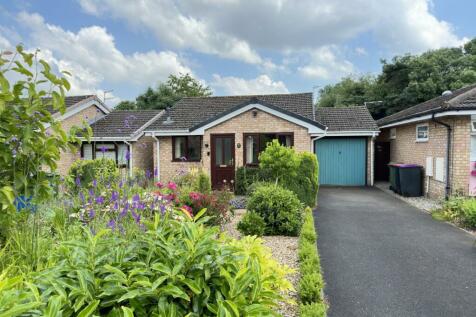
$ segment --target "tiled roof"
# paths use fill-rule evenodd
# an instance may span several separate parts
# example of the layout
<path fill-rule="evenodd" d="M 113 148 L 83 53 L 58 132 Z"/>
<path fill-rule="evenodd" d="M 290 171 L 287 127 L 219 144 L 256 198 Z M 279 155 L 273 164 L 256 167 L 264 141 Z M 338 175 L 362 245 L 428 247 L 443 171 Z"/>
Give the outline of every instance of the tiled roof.
<path fill-rule="evenodd" d="M 312 99 L 312 93 L 297 93 L 295 94 L 254 95 L 237 96 L 203 97 L 186 97 L 177 102 L 169 111 L 169 113 L 164 115 L 149 126 L 146 130 L 188 130 L 201 124 L 219 117 L 228 111 L 243 104 L 255 102 L 263 102 L 283 111 L 313 122 Z M 164 122 L 169 115 L 172 122 L 168 124 Z"/>
<path fill-rule="evenodd" d="M 131 136 L 147 123 L 160 113 L 163 110 L 114 110 L 104 117 L 91 125 L 93 132 L 93 137 L 127 137 Z"/>
<path fill-rule="evenodd" d="M 377 121 L 378 125 L 382 126 L 415 117 L 443 111 L 454 110 L 476 109 L 476 84 L 474 85 L 470 85 L 454 91 L 449 95 L 439 96 L 396 113 L 381 119 Z"/>
<path fill-rule="evenodd" d="M 77 104 L 81 102 L 89 101 L 90 100 L 97 99 L 97 95 L 80 95 L 78 96 L 67 96 L 65 97 L 65 101 L 66 111 L 68 111 L 68 108 Z M 53 114 L 58 112 L 58 110 L 56 109 L 52 109 L 49 111 Z M 44 102 L 48 102 L 51 98 L 44 98 Z"/>
<path fill-rule="evenodd" d="M 378 126 L 365 106 L 356 106 L 354 107 L 320 107 L 316 109 L 316 120 L 328 127 L 328 131 L 332 132 L 341 131 L 374 131 L 378 130 Z"/>

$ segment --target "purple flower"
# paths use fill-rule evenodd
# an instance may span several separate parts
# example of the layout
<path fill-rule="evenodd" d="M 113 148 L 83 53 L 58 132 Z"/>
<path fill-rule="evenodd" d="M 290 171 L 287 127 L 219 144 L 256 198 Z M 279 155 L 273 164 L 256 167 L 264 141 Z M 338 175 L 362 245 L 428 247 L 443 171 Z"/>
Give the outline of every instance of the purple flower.
<path fill-rule="evenodd" d="M 121 180 L 119 184 L 119 188 L 122 188 L 124 184 L 122 180 Z"/>
<path fill-rule="evenodd" d="M 95 178 L 93 181 L 93 187 L 97 187 L 97 182 Z"/>
<path fill-rule="evenodd" d="M 105 199 L 104 198 L 103 196 L 99 196 L 95 198 L 97 199 L 95 200 L 97 204 L 104 204 Z"/>
<path fill-rule="evenodd" d="M 76 186 L 80 186 L 81 185 L 81 181 L 78 175 L 75 180 L 75 182 Z"/>
<path fill-rule="evenodd" d="M 90 219 L 93 219 L 94 218 L 96 214 L 94 210 L 95 209 L 90 209 L 89 213 L 88 215 Z"/>
<path fill-rule="evenodd" d="M 160 206 L 160 210 L 162 214 L 166 214 L 165 213 L 166 208 L 165 205 L 161 204 Z"/>
<path fill-rule="evenodd" d="M 124 120 L 124 127 L 126 128 L 130 128 L 129 122 L 126 118 L 126 120 Z"/>
<path fill-rule="evenodd" d="M 126 150 L 125 157 L 126 161 L 129 161 L 130 159 L 130 151 L 128 150 Z"/>
<path fill-rule="evenodd" d="M 116 226 L 116 223 L 114 219 L 112 219 L 107 223 L 107 227 L 108 227 L 113 230 L 115 230 Z"/>
<path fill-rule="evenodd" d="M 126 202 L 123 209 L 120 214 L 119 216 L 122 218 L 126 216 L 129 208 L 129 204 Z"/>
<path fill-rule="evenodd" d="M 17 154 L 17 152 L 15 148 L 14 150 L 13 148 L 12 153 L 13 158 L 15 158 Z"/>
<path fill-rule="evenodd" d="M 148 179 L 152 178 L 150 177 L 152 176 L 150 171 L 148 170 L 146 170 L 146 178 Z"/>
<path fill-rule="evenodd" d="M 80 192 L 79 195 L 82 202 L 84 203 L 85 199 L 83 192 Z"/>
<path fill-rule="evenodd" d="M 113 191 L 111 195 L 111 201 L 114 201 L 118 200 L 119 196 L 119 193 L 117 191 Z"/>
<path fill-rule="evenodd" d="M 117 201 L 114 203 L 113 209 L 116 210 L 120 209 L 119 208 L 119 205 Z"/>
<path fill-rule="evenodd" d="M 10 142 L 14 142 L 18 141 L 18 138 L 16 136 L 12 136 L 10 139 Z"/>
<path fill-rule="evenodd" d="M 91 197 L 94 196 L 94 191 L 91 187 L 91 189 L 89 189 L 89 194 Z"/>
<path fill-rule="evenodd" d="M 106 148 L 103 144 L 100 148 L 101 152 L 104 153 L 106 152 Z"/>
<path fill-rule="evenodd" d="M 136 223 L 140 223 L 141 217 L 141 216 L 133 211 L 132 210 L 131 214 L 134 219 Z"/>
<path fill-rule="evenodd" d="M 137 194 L 135 194 L 132 199 L 133 202 L 139 202 L 140 200 L 140 196 Z"/>
<path fill-rule="evenodd" d="M 157 177 L 158 175 L 158 169 L 156 168 L 154 168 L 154 176 Z"/>

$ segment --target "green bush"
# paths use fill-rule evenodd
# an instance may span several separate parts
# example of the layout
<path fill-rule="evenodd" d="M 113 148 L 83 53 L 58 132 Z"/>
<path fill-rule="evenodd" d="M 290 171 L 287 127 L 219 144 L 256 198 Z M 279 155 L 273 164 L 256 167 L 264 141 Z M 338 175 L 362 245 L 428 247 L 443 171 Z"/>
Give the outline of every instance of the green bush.
<path fill-rule="evenodd" d="M 323 303 L 319 303 L 313 302 L 315 303 L 307 304 L 302 304 L 300 307 L 300 316 L 303 317 L 322 317 L 326 316 L 326 312 L 327 308 L 325 304 Z"/>
<path fill-rule="evenodd" d="M 254 183 L 260 180 L 260 169 L 257 167 L 242 167 L 237 168 L 236 172 L 235 181 L 235 195 L 246 195 L 249 187 Z"/>
<path fill-rule="evenodd" d="M 471 228 L 476 228 L 476 199 L 466 199 L 462 204 L 460 213 L 461 221 L 462 221 L 463 225 L 467 226 Z"/>
<path fill-rule="evenodd" d="M 94 186 L 94 182 L 98 186 L 104 186 L 108 183 L 110 183 L 118 179 L 119 175 L 119 171 L 114 160 L 110 159 L 102 158 L 101 159 L 87 160 L 76 160 L 71 166 L 68 173 L 68 187 L 73 190 Z"/>
<path fill-rule="evenodd" d="M 299 164 L 296 175 L 295 177 L 287 180 L 288 183 L 285 187 L 293 191 L 306 206 L 314 207 L 316 204 L 317 195 L 318 191 L 318 164 L 316 155 L 311 153 L 306 152 L 298 153 L 299 160 Z"/>
<path fill-rule="evenodd" d="M 255 315 L 270 316 L 282 297 L 281 292 L 289 291 L 291 285 L 285 278 L 287 270 L 270 257 L 269 252 L 262 245 L 260 240 L 248 237 L 239 241 L 217 239 L 218 229 L 205 227 L 201 221 L 175 220 L 167 215 L 154 218 L 153 222 L 146 222 L 143 230 L 137 230 L 134 237 L 125 237 L 121 233 L 109 230 L 102 230 L 93 235 L 87 227 L 73 239 L 61 243 L 48 254 L 49 267 L 29 275 L 9 277 L 0 273 L 0 316 L 6 316 L 139 316 L 248 316 Z"/>
<path fill-rule="evenodd" d="M 300 266 L 299 296 L 301 300 L 300 313 L 301 316 L 315 316 L 322 317 L 326 315 L 327 306 L 324 302 L 323 295 L 323 291 L 324 283 L 321 271 L 320 262 L 316 244 L 317 235 L 315 231 L 314 222 L 311 208 L 307 207 L 305 211 L 304 216 L 304 221 L 299 240 L 299 245 L 298 258 Z"/>
<path fill-rule="evenodd" d="M 256 213 L 254 212 L 247 212 L 243 217 L 239 223 L 238 222 L 237 229 L 244 235 L 257 236 L 261 236 L 264 234 L 265 230 L 265 223 L 262 217 Z"/>
<path fill-rule="evenodd" d="M 265 232 L 268 235 L 284 235 L 297 236 L 299 232 L 302 222 L 302 212 L 303 206 L 297 197 L 293 192 L 283 188 L 281 186 L 272 184 L 265 184 L 256 188 L 256 189 L 249 199 L 247 207 L 250 212 L 255 212 L 263 218 L 266 225 Z"/>
<path fill-rule="evenodd" d="M 205 171 L 200 171 L 197 176 L 196 178 L 195 185 L 197 191 L 201 193 L 207 193 L 211 192 L 211 182 L 210 178 L 207 173 L 203 172 Z"/>

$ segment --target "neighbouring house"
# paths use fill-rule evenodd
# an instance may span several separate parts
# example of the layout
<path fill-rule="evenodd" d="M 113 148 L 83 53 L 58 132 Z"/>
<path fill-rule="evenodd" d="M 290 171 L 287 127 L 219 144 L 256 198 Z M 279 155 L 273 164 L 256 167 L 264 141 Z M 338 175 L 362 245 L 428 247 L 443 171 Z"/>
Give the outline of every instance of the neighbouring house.
<path fill-rule="evenodd" d="M 373 141 L 379 132 L 376 124 L 365 107 L 341 108 L 313 108 L 312 93 L 214 97 L 187 97 L 182 99 L 169 109 L 161 112 L 147 111 L 113 111 L 107 116 L 91 125 L 94 132 L 93 142 L 83 144 L 82 149 L 83 157 L 88 158 L 107 156 L 116 159 L 119 165 L 128 167 L 131 172 L 135 167 L 147 170 L 162 181 L 172 180 L 178 171 L 193 167 L 200 168 L 208 172 L 215 188 L 228 184 L 233 184 L 236 168 L 242 166 L 257 166 L 259 154 L 270 140 L 277 139 L 283 145 L 294 147 L 298 151 L 316 152 L 320 161 L 320 183 L 324 185 L 373 185 Z M 127 150 L 129 160 L 123 159 Z M 129 128 L 123 128 L 126 122 Z"/>
<path fill-rule="evenodd" d="M 66 110 L 62 115 L 58 110 L 51 111 L 54 118 L 61 123 L 62 128 L 67 132 L 71 129 L 72 126 L 81 126 L 83 122 L 87 122 L 88 124 L 92 124 L 96 121 L 102 118 L 111 112 L 109 108 L 95 95 L 83 95 L 79 96 L 71 96 L 65 97 L 65 102 Z M 68 173 L 69 168 L 73 162 L 81 157 L 79 152 L 75 151 L 74 152 L 68 151 L 66 152 L 61 152 L 61 157 L 58 163 L 58 171 L 62 176 Z"/>
<path fill-rule="evenodd" d="M 387 165 L 389 162 L 418 164 L 424 167 L 424 193 L 433 198 L 441 198 L 456 194 L 476 196 L 476 84 L 452 92 L 447 90 L 440 96 L 386 117 L 377 121 L 381 131 L 376 143 L 376 150 L 375 154 L 376 166 L 375 170 L 376 180 L 388 181 L 388 169 Z"/>

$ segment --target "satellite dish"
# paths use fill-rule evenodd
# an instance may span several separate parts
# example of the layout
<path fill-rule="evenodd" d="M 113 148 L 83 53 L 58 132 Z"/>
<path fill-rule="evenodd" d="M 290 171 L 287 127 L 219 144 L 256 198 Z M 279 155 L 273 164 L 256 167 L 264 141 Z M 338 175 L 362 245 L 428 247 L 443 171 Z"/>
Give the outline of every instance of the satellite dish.
<path fill-rule="evenodd" d="M 451 90 L 445 90 L 442 94 L 442 96 L 448 96 L 453 94 Z"/>

